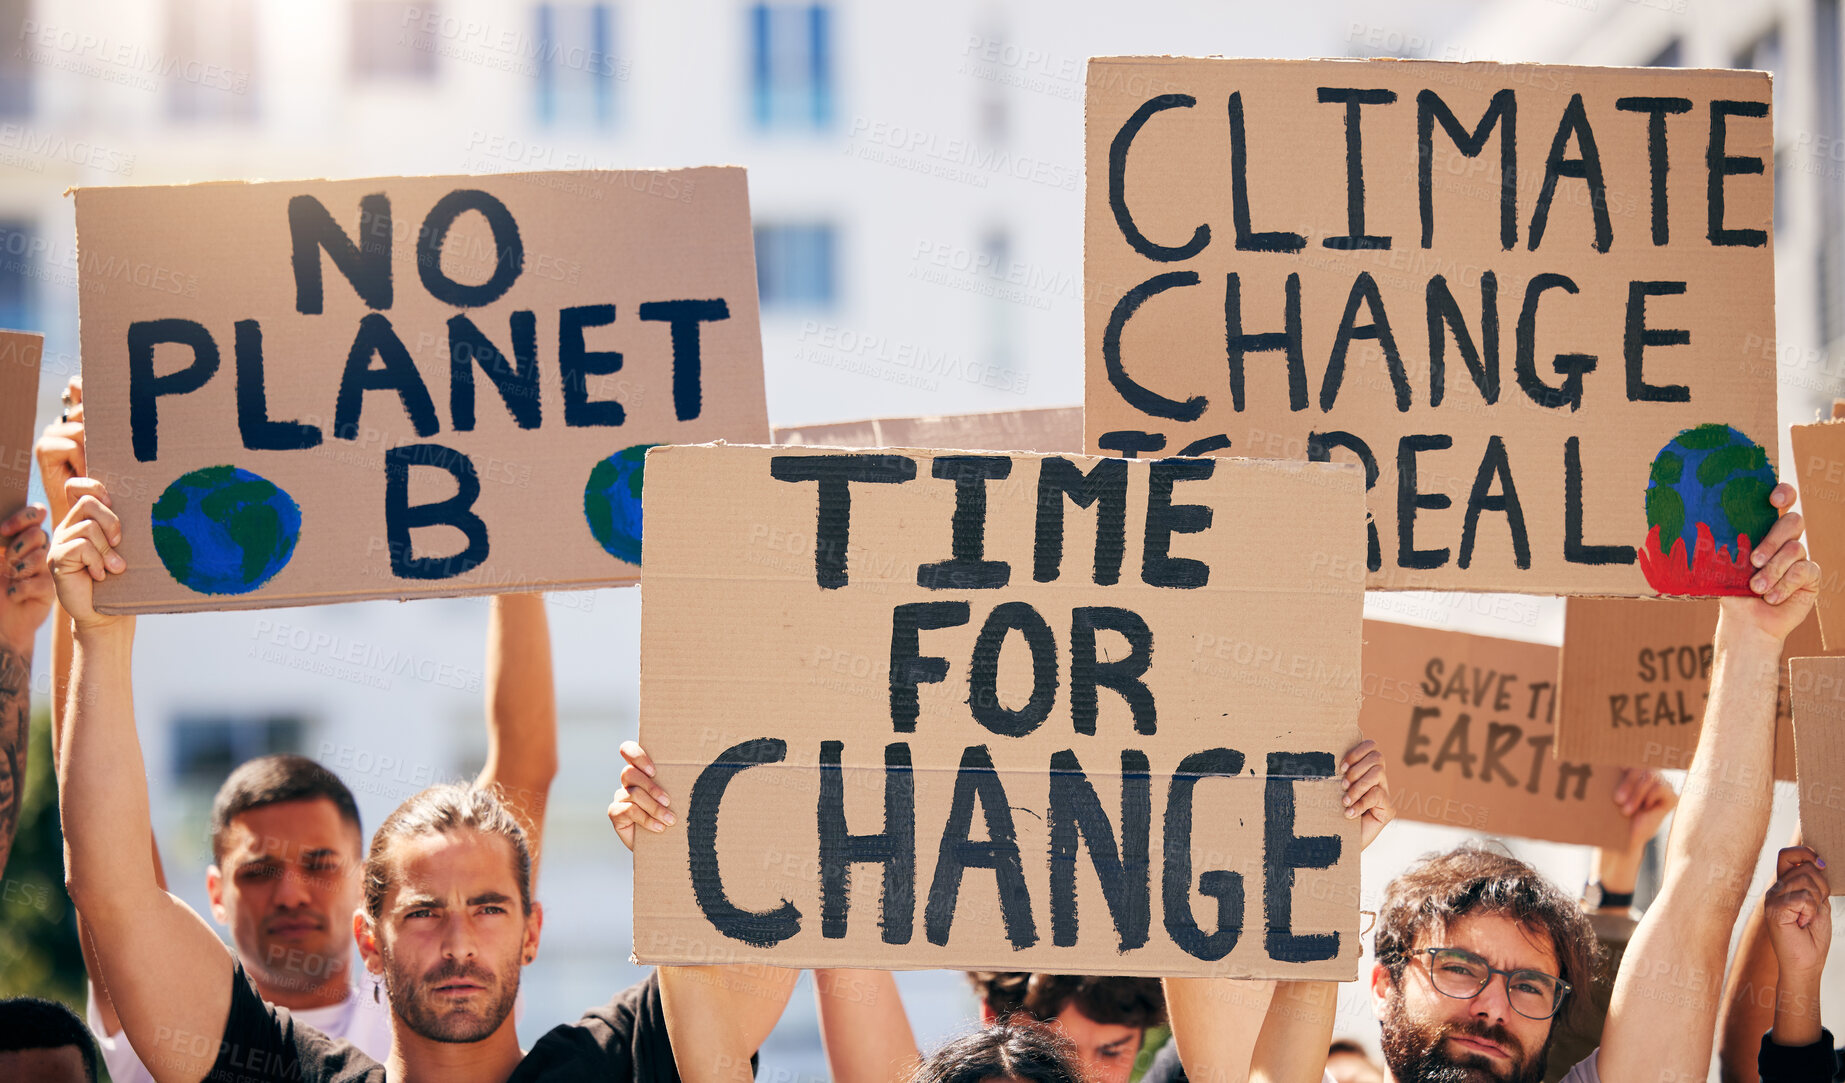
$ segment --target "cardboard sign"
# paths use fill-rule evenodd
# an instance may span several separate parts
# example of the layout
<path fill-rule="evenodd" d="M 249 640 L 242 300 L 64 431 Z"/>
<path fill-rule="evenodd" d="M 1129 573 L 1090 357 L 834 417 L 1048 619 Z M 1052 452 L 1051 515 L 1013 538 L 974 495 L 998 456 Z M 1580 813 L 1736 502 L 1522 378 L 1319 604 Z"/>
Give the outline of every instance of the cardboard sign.
<path fill-rule="evenodd" d="M 648 455 L 649 565 L 643 582 L 641 736 L 682 825 L 637 843 L 634 958 L 650 964 L 750 960 L 783 965 L 1352 978 L 1358 956 L 1358 827 L 1342 815 L 1336 761 L 1358 741 L 1361 585 L 1330 570 L 1363 548 L 1362 477 L 1349 465 L 1206 459 L 1132 463 L 1072 456 L 671 446 Z"/>
<path fill-rule="evenodd" d="M 1790 658 L 1794 731 L 1798 754 L 1801 839 L 1832 867 L 1845 858 L 1845 750 L 1845 657 Z M 1845 876 L 1830 876 L 1833 895 L 1845 894 Z"/>
<path fill-rule="evenodd" d="M 1747 550 L 1771 525 L 1777 426 L 1772 233 L 1773 147 L 1769 77 L 1761 72 L 1515 66 L 1404 61 L 1286 61 L 1129 57 L 1091 60 L 1088 73 L 1085 261 L 1086 449 L 1111 455 L 1227 454 L 1362 462 L 1369 478 L 1370 550 L 1357 570 L 1371 588 L 1619 595 L 1741 593 Z"/>
<path fill-rule="evenodd" d="M 27 504 L 35 438 L 35 416 L 44 336 L 33 332 L 0 331 L 0 522 Z"/>
<path fill-rule="evenodd" d="M 1688 769 L 1695 751 L 1709 693 L 1719 603 L 1714 600 L 1636 600 L 1570 598 L 1566 603 L 1556 755 L 1567 759 L 1618 766 Z M 1777 704 L 1776 778 L 1794 779 L 1795 763 L 1790 704 L 1784 671 Z M 1818 623 L 1810 618 L 1788 637 L 1784 658 L 1821 653 Z"/>
<path fill-rule="evenodd" d="M 583 172 L 81 189 L 76 193 L 89 467 L 108 487 L 125 529 L 121 550 L 131 571 L 97 588 L 104 612 L 181 611 L 620 585 L 639 579 L 641 554 L 640 476 L 646 448 L 665 441 L 767 440 L 752 232 L 743 169 L 706 168 L 667 172 Z"/>
<path fill-rule="evenodd" d="M 775 428 L 773 435 L 775 444 L 796 446 L 873 447 L 920 447 L 1081 454 L 1083 442 L 1083 412 L 1080 406 L 971 414 L 885 419 Z"/>
<path fill-rule="evenodd" d="M 1831 420 L 1789 427 L 1798 480 L 1799 508 L 1804 520 L 1804 533 L 1810 556 L 1822 571 L 1817 608 L 1819 625 L 1827 651 L 1845 649 L 1845 421 Z"/>
<path fill-rule="evenodd" d="M 1612 801 L 1619 770 L 1554 758 L 1558 649 L 1552 646 L 1367 620 L 1364 626 L 1365 699 L 1359 725 L 1383 750 L 1396 807 L 1403 818 L 1458 827 L 1485 834 L 1519 836 L 1572 844 L 1623 847 L 1629 824 Z"/>

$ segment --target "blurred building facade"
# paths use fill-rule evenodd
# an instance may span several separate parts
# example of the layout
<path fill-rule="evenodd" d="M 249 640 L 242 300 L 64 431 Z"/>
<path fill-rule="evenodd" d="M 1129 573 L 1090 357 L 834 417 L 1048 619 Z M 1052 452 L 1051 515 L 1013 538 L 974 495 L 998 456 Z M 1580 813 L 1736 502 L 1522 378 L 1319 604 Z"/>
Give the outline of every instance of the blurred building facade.
<path fill-rule="evenodd" d="M 1105 54 L 1344 55 L 1766 66 L 1777 72 L 1782 420 L 1804 418 L 1842 389 L 1830 348 L 1845 331 L 1838 246 L 1842 231 L 1838 0 L 1715 3 L 1680 0 L 1305 2 L 1281 10 L 1191 1 L 1133 15 L 1100 0 L 766 3 L 723 0 L 573 2 L 332 0 L 0 0 L 0 324 L 47 332 L 40 423 L 56 417 L 58 389 L 76 369 L 79 292 L 150 285 L 160 268 L 127 268 L 125 281 L 86 279 L 66 188 L 74 185 L 735 164 L 749 166 L 772 424 L 1074 404 L 1082 399 L 1083 60 Z M 205 806 L 229 766 L 260 752 L 291 748 L 319 758 L 354 786 L 369 831 L 401 799 L 432 781 L 471 775 L 481 762 L 485 602 L 453 600 L 143 618 L 136 671 L 138 719 L 170 882 L 204 911 Z M 524 1040 L 629 982 L 629 864 L 602 816 L 619 769 L 618 742 L 636 734 L 639 592 L 600 591 L 552 596 L 563 762 L 550 812 L 541 896 L 548 904 L 543 948 L 528 977 Z M 1372 615 L 1555 642 L 1561 613 L 1550 600 L 1442 598 L 1390 606 Z M 764 1063 L 764 1078 L 821 1077 L 811 995 L 800 992 Z M 972 1005 L 953 974 L 902 978 L 925 1046 L 957 1028 Z M 1365 858 L 1367 900 L 1408 856 L 1457 841 L 1459 831 L 1402 824 Z M 1580 850 L 1520 844 L 1520 851 L 1573 888 L 1587 868 Z M 1344 1002 L 1340 1030 L 1359 1032 L 1369 1007 Z"/>

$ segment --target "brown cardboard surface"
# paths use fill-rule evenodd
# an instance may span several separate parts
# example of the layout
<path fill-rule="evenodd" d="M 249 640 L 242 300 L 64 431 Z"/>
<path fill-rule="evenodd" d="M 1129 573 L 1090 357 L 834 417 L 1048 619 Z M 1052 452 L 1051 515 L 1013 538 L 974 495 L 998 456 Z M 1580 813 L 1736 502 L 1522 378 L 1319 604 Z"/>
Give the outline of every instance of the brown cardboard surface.
<path fill-rule="evenodd" d="M 1845 656 L 1791 658 L 1789 662 L 1793 692 L 1794 733 L 1798 751 L 1801 839 L 1831 866 L 1845 859 L 1845 781 L 1841 781 L 1841 764 L 1845 764 Z M 1845 894 L 1845 877 L 1832 875 L 1832 894 Z"/>
<path fill-rule="evenodd" d="M 1799 508 L 1804 520 L 1804 534 L 1810 557 L 1819 564 L 1822 575 L 1817 606 L 1819 624 L 1827 650 L 1845 649 L 1845 421 L 1825 421 L 1789 427 L 1798 480 Z"/>
<path fill-rule="evenodd" d="M 1628 823 L 1611 801 L 1619 770 L 1554 759 L 1557 647 L 1369 620 L 1365 621 L 1365 696 L 1359 726 L 1381 746 L 1399 816 L 1409 819 L 1460 827 L 1484 834 L 1520 836 L 1570 844 L 1624 846 Z"/>
<path fill-rule="evenodd" d="M 647 468 L 649 570 L 643 581 L 640 732 L 681 824 L 636 843 L 635 958 L 646 963 L 753 960 L 785 966 L 1008 968 L 1059 972 L 1352 978 L 1358 956 L 1358 836 L 1334 779 L 1270 774 L 1271 754 L 1311 753 L 1328 773 L 1358 738 L 1362 584 L 1331 571 L 1363 546 L 1362 477 L 1349 465 L 1218 459 L 1209 477 L 1176 482 L 1171 501 L 1211 509 L 1208 528 L 1170 535 L 1170 556 L 1203 562 L 1202 586 L 1155 586 L 1167 565 L 1145 556 L 1152 471 L 1193 470 L 1209 461 L 1119 464 L 1125 520 L 1051 498 L 1064 511 L 1061 561 L 1039 567 L 1039 477 L 1060 458 L 1021 454 L 970 457 L 1008 476 L 964 484 L 986 502 L 954 528 L 963 482 L 947 453 L 679 446 L 652 450 Z M 1150 865 L 1146 894 L 1123 890 L 1147 908 L 1146 940 L 1124 947 L 1085 840 L 1074 848 L 1075 934 L 1059 938 L 1053 914 L 1050 809 L 1053 763 L 1081 767 L 1110 826 L 1084 836 L 1129 839 L 1122 798 L 1138 768 L 1126 749 L 1145 755 Z M 914 904 L 887 890 L 878 864 L 852 864 L 844 936 L 825 936 L 821 856 L 821 764 L 833 749 L 846 831 L 862 836 L 886 830 L 887 758 L 906 752 L 913 767 L 914 825 Z M 994 868 L 967 867 L 946 933 L 931 939 L 929 912 L 949 905 L 934 885 L 958 779 L 976 780 L 969 749 L 991 756 L 993 799 L 967 828 L 976 851 L 1012 824 L 1025 892 L 1009 930 Z M 1112 630 L 1095 632 L 1098 657 L 1140 672 L 1153 714 L 1140 716 L 1116 685 L 1097 688 L 1091 732 L 1080 732 L 1074 707 L 1077 612 L 1115 606 L 1144 620 L 1152 644 L 1142 649 Z M 756 914 L 798 910 L 798 928 L 733 936 L 710 918 L 692 879 L 713 870 L 730 905 Z M 948 559 L 959 535 L 963 555 L 1006 564 L 1004 587 L 921 587 L 923 565 Z M 848 484 L 844 500 L 811 482 L 776 480 L 825 464 L 903 472 L 913 462 L 914 481 Z M 1294 835 L 1325 837 L 1327 867 L 1297 870 L 1291 891 L 1277 867 L 1290 794 L 1295 801 Z M 998 606 L 1025 624 L 1032 609 L 1047 625 L 1038 646 L 1008 632 L 990 669 L 971 660 Z M 919 628 L 913 665 L 895 625 L 902 606 L 965 602 L 968 622 Z M 1240 929 L 1233 947 L 1185 949 L 1171 932 L 1188 905 L 1202 930 Z M 1293 931 L 1337 937 L 1292 961 L 1271 929 L 1287 901 Z M 1123 523 L 1119 576 L 1095 570 L 1099 521 Z M 769 738 L 783 743 L 778 760 L 738 770 L 718 798 L 721 767 Z M 1183 762 L 1195 783 L 1189 847 L 1180 840 L 1174 772 Z M 1242 754 L 1232 779 L 1204 772 L 1212 748 Z M 1020 736 L 999 734 L 975 710 L 1016 721 Z M 1225 890 L 1227 923 L 1201 886 Z M 820 586 L 821 573 L 843 558 L 837 586 Z M 907 675 L 915 676 L 915 721 L 907 721 Z M 881 931 L 881 898 L 893 902 L 891 932 Z M 1086 472 L 1100 461 L 1075 455 L 1060 462 Z M 830 531 L 849 514 L 844 544 Z"/>
<path fill-rule="evenodd" d="M 780 445 L 854 447 L 916 447 L 1082 454 L 1083 441 L 1083 412 L 1081 406 L 955 415 L 881 419 L 774 428 L 773 442 Z"/>
<path fill-rule="evenodd" d="M 1568 598 L 1560 673 L 1557 756 L 1608 765 L 1688 769 L 1695 751 L 1708 696 L 1719 603 L 1715 600 L 1644 600 Z M 1776 777 L 1785 781 L 1795 777 L 1794 741 L 1785 671 L 1777 703 Z M 1818 623 L 1810 617 L 1788 637 L 1784 658 L 1822 653 Z"/>
<path fill-rule="evenodd" d="M 36 405 L 43 345 L 42 333 L 0 330 L 0 521 L 25 505 L 33 462 Z"/>
<path fill-rule="evenodd" d="M 128 573 L 98 588 L 105 612 L 181 611 L 631 584 L 639 578 L 637 543 L 602 544 L 591 528 L 591 470 L 627 449 L 595 482 L 640 464 L 647 444 L 768 439 L 752 239 L 744 170 L 728 166 L 661 172 L 577 172 L 78 189 L 75 198 L 81 258 L 81 330 L 90 471 L 107 484 L 123 522 Z M 253 473 L 279 487 L 300 509 L 299 539 L 286 563 L 256 590 L 233 560 L 229 581 L 197 574 L 210 565 L 210 529 L 178 495 L 167 519 L 192 531 L 191 588 L 155 553 L 152 510 L 173 481 L 198 469 L 225 465 Z M 193 391 L 193 345 L 165 341 L 153 347 L 152 379 L 131 380 L 130 328 L 156 320 L 190 321 L 211 338 L 220 363 Z M 347 264 L 388 263 L 389 298 L 378 274 L 361 275 L 364 293 L 311 233 L 294 260 L 290 209 L 312 221 L 316 200 Z M 387 456 L 406 460 L 398 531 L 388 519 Z M 171 391 L 154 397 L 137 445 L 131 432 L 133 387 Z M 459 477 L 471 466 L 479 492 L 465 512 L 427 508 L 467 494 Z M 502 359 L 469 343 L 466 319 L 497 352 L 528 358 Z M 500 206 L 519 237 L 518 261 L 506 226 L 490 227 Z M 312 426 L 311 446 L 281 450 L 301 429 Z M 280 514 L 260 511 L 265 546 Z M 698 301 L 700 313 L 652 305 Z M 441 238 L 439 254 L 419 259 L 419 248 Z M 356 412 L 339 412 L 343 388 Z"/>
<path fill-rule="evenodd" d="M 1095 454 L 1211 452 L 1268 457 L 1368 459 L 1376 557 L 1368 561 L 1368 587 L 1635 596 L 1716 592 L 1707 584 L 1654 586 L 1642 569 L 1649 533 L 1645 494 L 1655 458 L 1679 432 L 1708 423 L 1729 424 L 1776 457 L 1772 119 L 1718 111 L 1725 143 L 1712 152 L 1712 102 L 1739 101 L 1767 113 L 1769 76 L 1756 72 L 1336 60 L 1302 61 L 1116 57 L 1090 60 L 1087 97 L 1085 267 L 1086 449 Z M 1655 215 L 1650 115 L 1620 109 L 1621 98 L 1664 96 L 1689 101 L 1689 112 L 1656 117 L 1665 130 L 1660 213 Z M 1757 247 L 1712 244 L 1711 155 L 1760 160 L 1759 175 L 1732 161 L 1721 168 L 1721 230 L 1756 230 Z M 1497 292 L 1498 390 L 1488 396 L 1449 324 L 1464 320 L 1473 365 L 1491 371 L 1484 293 L 1489 272 Z M 1603 227 L 1581 160 L 1589 137 L 1605 190 Z M 1418 128 L 1428 99 L 1429 217 L 1424 221 Z M 1494 102 L 1516 110 L 1516 145 L 1503 139 L 1508 123 L 1482 124 Z M 1442 347 L 1443 395 L 1434 403 L 1431 319 Z M 1502 183 L 1502 146 L 1509 147 L 1517 181 Z M 1297 323 L 1299 355 L 1289 357 L 1285 337 Z"/>

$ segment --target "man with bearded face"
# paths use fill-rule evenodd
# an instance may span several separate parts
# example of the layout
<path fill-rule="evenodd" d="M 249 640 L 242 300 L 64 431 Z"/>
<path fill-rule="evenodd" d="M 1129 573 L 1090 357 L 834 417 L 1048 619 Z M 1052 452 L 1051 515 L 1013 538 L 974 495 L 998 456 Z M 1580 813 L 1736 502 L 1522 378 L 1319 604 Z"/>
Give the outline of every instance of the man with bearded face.
<path fill-rule="evenodd" d="M 1774 717 L 1784 639 L 1812 613 L 1820 570 L 1804 556 L 1793 487 L 1783 484 L 1769 494 L 1772 505 L 1784 512 L 1752 554 L 1751 596 L 1724 597 L 1714 645 L 1714 675 L 1698 744 L 1667 849 L 1664 883 L 1621 958 L 1599 1047 L 1565 1074 L 1564 1083 L 1649 1079 L 1703 1079 L 1709 1072 L 1719 995 L 1729 943 L 1765 833 L 1772 804 Z M 1425 858 L 1387 886 L 1377 924 L 1370 992 L 1392 1083 L 1536 1083 L 1561 1028 L 1584 1017 L 1599 949 L 1592 927 L 1577 903 L 1522 862 L 1489 849 L 1471 846 Z"/>

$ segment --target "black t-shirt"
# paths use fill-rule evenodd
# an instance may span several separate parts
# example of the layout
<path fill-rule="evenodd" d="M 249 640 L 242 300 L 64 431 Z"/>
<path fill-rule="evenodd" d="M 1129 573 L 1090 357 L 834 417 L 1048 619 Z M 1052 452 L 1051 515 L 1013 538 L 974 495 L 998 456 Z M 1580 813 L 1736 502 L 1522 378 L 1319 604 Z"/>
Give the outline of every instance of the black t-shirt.
<path fill-rule="evenodd" d="M 678 1083 L 656 972 L 615 996 L 609 1003 L 586 1012 L 576 1023 L 559 1025 L 543 1035 L 512 1073 L 506 1083 L 569 1083 L 594 1080 L 622 1083 Z M 313 1027 L 294 1022 L 288 1010 L 265 1003 L 239 964 L 234 974 L 232 996 L 219 1055 L 207 1079 L 213 1083 L 386 1083 L 385 1068 L 347 1041 L 331 1038 Z"/>

